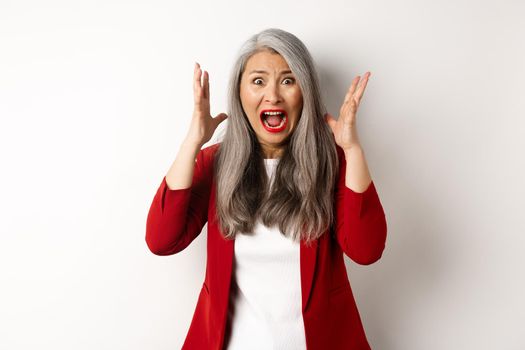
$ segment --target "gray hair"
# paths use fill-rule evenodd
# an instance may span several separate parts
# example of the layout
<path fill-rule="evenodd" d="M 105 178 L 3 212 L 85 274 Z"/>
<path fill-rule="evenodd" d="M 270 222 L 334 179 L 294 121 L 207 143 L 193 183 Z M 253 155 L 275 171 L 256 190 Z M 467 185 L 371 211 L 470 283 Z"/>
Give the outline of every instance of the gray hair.
<path fill-rule="evenodd" d="M 334 222 L 334 192 L 337 179 L 339 164 L 335 141 L 331 131 L 324 118 L 325 108 L 322 101 L 317 74 L 313 60 L 307 48 L 295 35 L 277 28 L 269 28 L 250 37 L 242 46 L 231 73 L 228 92 L 228 115 L 226 132 L 217 150 L 214 166 L 216 182 L 216 203 L 218 222 L 225 239 L 233 239 L 237 232 L 248 234 L 252 233 L 258 218 L 268 227 L 276 225 L 284 235 L 296 241 L 304 240 L 307 244 L 321 236 Z M 281 55 L 287 62 L 299 85 L 303 98 L 303 106 L 301 115 L 295 128 L 284 147 L 283 153 L 275 170 L 275 178 L 271 188 L 264 166 L 262 149 L 243 109 L 240 98 L 240 82 L 248 59 L 254 54 L 265 50 Z"/>

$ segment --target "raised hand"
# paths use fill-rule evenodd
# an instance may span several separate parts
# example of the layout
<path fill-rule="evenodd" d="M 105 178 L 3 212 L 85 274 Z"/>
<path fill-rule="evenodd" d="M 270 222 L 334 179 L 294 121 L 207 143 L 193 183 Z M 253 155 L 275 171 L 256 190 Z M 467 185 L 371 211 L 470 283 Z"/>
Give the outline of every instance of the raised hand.
<path fill-rule="evenodd" d="M 329 113 L 325 113 L 325 119 L 332 131 L 334 135 L 336 143 L 345 151 L 348 151 L 352 148 L 357 148 L 361 147 L 357 133 L 356 122 L 356 116 L 360 101 L 365 89 L 371 72 L 366 72 L 359 86 L 360 76 L 355 77 L 350 87 L 345 96 L 344 101 L 340 109 L 340 114 L 337 120 Z"/>
<path fill-rule="evenodd" d="M 228 117 L 225 113 L 220 113 L 214 119 L 210 114 L 209 78 L 208 72 L 201 70 L 200 66 L 196 61 L 194 69 L 193 89 L 194 93 L 194 110 L 190 126 L 190 128 L 186 137 L 186 141 L 201 146 L 210 140 L 214 133 L 218 125 Z"/>

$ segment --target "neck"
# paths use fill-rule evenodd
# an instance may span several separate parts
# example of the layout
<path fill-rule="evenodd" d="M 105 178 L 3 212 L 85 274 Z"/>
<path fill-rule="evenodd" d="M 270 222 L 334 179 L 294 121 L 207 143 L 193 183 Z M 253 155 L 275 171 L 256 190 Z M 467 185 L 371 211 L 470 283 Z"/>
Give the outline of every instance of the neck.
<path fill-rule="evenodd" d="M 261 146 L 263 154 L 263 158 L 268 159 L 280 158 L 281 157 L 283 152 L 283 148 L 281 147 L 274 147 L 261 144 Z"/>

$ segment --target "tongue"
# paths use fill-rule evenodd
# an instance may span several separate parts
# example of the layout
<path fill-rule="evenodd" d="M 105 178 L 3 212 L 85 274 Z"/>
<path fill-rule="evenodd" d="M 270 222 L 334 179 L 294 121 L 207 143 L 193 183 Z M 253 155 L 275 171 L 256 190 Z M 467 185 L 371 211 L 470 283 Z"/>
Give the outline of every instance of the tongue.
<path fill-rule="evenodd" d="M 275 115 L 271 115 L 266 118 L 267 121 L 270 126 L 274 127 L 278 126 L 281 122 L 281 118 L 280 117 Z"/>

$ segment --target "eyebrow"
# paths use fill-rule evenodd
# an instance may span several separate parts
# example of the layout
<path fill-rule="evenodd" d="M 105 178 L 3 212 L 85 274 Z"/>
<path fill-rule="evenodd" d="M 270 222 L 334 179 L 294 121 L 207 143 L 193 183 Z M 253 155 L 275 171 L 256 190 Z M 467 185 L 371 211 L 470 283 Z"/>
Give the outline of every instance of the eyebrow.
<path fill-rule="evenodd" d="M 262 74 L 268 74 L 268 72 L 264 70 L 252 70 L 249 74 L 257 73 Z M 286 74 L 293 73 L 289 70 L 285 70 L 280 72 L 282 73 L 280 74 Z"/>

